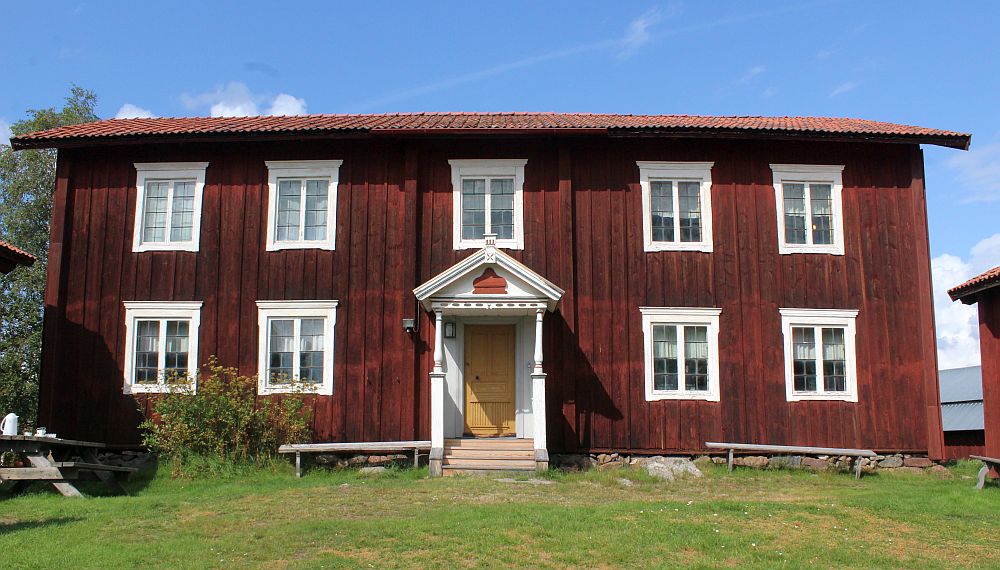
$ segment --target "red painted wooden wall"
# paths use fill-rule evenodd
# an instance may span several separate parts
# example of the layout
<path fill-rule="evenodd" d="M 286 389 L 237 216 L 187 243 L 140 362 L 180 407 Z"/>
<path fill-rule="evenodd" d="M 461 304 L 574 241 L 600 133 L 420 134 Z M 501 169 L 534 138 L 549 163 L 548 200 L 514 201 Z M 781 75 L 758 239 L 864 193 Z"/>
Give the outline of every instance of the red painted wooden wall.
<path fill-rule="evenodd" d="M 1000 457 L 1000 288 L 995 287 L 978 295 L 979 330 L 982 372 L 984 411 L 985 445 L 985 455 L 989 457 Z"/>
<path fill-rule="evenodd" d="M 428 379 L 434 325 L 422 311 L 418 339 L 404 334 L 400 321 L 417 313 L 412 289 L 471 252 L 453 250 L 450 158 L 525 158 L 525 250 L 510 253 L 566 291 L 558 310 L 544 320 L 550 450 L 695 451 L 707 440 L 841 446 L 942 453 L 922 159 L 917 146 L 834 142 L 761 142 L 734 140 L 526 137 L 503 139 L 366 139 L 295 142 L 134 145 L 61 151 L 54 207 L 40 420 L 61 434 L 121 444 L 137 442 L 138 403 L 121 393 L 125 300 L 202 300 L 201 361 L 212 355 L 250 375 L 256 371 L 257 299 L 337 299 L 334 396 L 314 398 L 316 438 L 322 441 L 425 439 L 430 437 Z M 640 306 L 721 307 L 721 402 L 644 401 Z M 859 402 L 785 402 L 779 307 L 858 308 Z M 713 161 L 714 252 L 643 252 L 637 160 Z M 266 160 L 343 158 L 338 197 L 336 251 L 265 251 Z M 134 162 L 209 160 L 203 208 L 201 248 L 198 253 L 130 252 L 136 194 Z M 770 163 L 843 164 L 846 255 L 778 255 L 775 203 Z"/>

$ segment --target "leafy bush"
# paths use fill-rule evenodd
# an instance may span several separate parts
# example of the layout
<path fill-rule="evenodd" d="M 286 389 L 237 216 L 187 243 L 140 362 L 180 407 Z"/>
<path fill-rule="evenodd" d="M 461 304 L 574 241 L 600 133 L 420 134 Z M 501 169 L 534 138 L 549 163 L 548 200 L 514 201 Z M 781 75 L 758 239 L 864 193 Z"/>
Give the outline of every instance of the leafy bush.
<path fill-rule="evenodd" d="M 236 369 L 221 366 L 213 359 L 198 378 L 197 391 L 182 383 L 175 383 L 170 392 L 157 396 L 153 408 L 153 414 L 142 423 L 144 445 L 172 462 L 174 476 L 195 471 L 209 471 L 217 474 L 230 471 L 233 465 L 264 464 L 275 458 L 279 445 L 306 441 L 309 437 L 310 416 L 300 389 L 280 398 L 257 398 L 257 377 L 239 375 Z"/>

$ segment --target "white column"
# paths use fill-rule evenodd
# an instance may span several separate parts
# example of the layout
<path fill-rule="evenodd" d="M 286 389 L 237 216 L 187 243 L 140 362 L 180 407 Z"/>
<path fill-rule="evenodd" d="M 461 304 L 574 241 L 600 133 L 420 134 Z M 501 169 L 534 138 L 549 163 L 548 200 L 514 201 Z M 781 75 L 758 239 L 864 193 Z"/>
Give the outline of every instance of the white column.
<path fill-rule="evenodd" d="M 540 469 L 548 469 L 547 441 L 546 426 L 545 383 L 546 375 L 543 371 L 543 323 L 545 308 L 536 310 L 534 361 L 531 375 L 532 385 L 532 408 L 534 423 L 534 442 L 536 466 Z"/>
<path fill-rule="evenodd" d="M 444 437 L 444 422 L 445 374 L 443 368 L 443 313 L 435 310 L 435 336 L 433 358 L 433 369 L 430 374 L 431 410 L 431 435 L 430 472 L 432 476 L 441 475 L 441 466 L 443 457 Z"/>

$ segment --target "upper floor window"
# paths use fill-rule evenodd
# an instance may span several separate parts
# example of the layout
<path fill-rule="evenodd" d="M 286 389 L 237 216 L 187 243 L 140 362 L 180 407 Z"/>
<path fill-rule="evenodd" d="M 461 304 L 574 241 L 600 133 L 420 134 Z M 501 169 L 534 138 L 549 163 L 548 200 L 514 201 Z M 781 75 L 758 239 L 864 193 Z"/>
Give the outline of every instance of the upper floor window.
<path fill-rule="evenodd" d="M 495 234 L 498 247 L 513 249 L 524 249 L 523 202 L 524 167 L 527 161 L 522 159 L 504 159 L 500 160 L 449 160 L 452 171 L 454 225 L 454 249 L 479 248 L 485 246 L 485 234 Z"/>
<path fill-rule="evenodd" d="M 335 249 L 337 190 L 341 160 L 321 160 L 317 161 L 267 161 L 268 177 L 268 218 L 266 250 L 271 251 L 286 249 Z"/>
<path fill-rule="evenodd" d="M 773 180 L 776 196 L 779 249 L 780 254 L 801 253 L 823 253 L 844 255 L 844 238 L 842 196 L 842 165 L 792 165 L 772 164 Z"/>
<path fill-rule="evenodd" d="M 192 162 L 188 163 L 135 163 L 137 174 L 136 186 L 137 190 L 133 243 L 133 252 L 152 251 L 198 251 L 199 243 L 202 199 L 208 162 Z"/>
<path fill-rule="evenodd" d="M 784 339 L 786 395 L 788 401 L 811 400 L 836 400 L 858 402 L 856 370 L 855 323 L 858 310 L 820 309 L 780 309 Z"/>
<path fill-rule="evenodd" d="M 640 170 L 640 184 L 642 192 L 644 251 L 667 251 L 671 250 L 712 252 L 713 246 L 712 238 L 711 177 L 712 162 L 639 162 L 637 164 Z"/>
<path fill-rule="evenodd" d="M 329 395 L 333 394 L 333 353 L 334 331 L 337 301 L 258 301 L 259 325 L 259 394 L 267 394 L 300 391 Z"/>
<path fill-rule="evenodd" d="M 701 308 L 641 307 L 644 341 L 645 392 L 647 401 L 670 399 L 696 399 L 712 401 L 719 401 L 719 354 L 718 345 L 720 309 L 712 308 Z"/>
<path fill-rule="evenodd" d="M 198 341 L 201 302 L 160 302 L 137 301 L 124 303 L 126 312 L 126 340 L 124 370 L 124 393 L 164 392 L 177 387 L 193 387 L 197 373 Z"/>

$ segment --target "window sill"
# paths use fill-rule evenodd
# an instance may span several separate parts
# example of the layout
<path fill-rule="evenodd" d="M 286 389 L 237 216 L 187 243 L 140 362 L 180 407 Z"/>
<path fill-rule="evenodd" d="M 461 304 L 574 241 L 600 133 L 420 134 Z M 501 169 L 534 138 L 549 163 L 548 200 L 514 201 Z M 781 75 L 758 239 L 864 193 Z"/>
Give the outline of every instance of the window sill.
<path fill-rule="evenodd" d="M 133 253 L 148 252 L 169 252 L 173 251 L 188 252 L 199 252 L 199 244 L 196 242 L 165 242 L 163 243 L 143 243 L 133 247 Z"/>
<path fill-rule="evenodd" d="M 842 245 L 824 245 L 820 246 L 812 245 L 792 245 L 779 243 L 779 254 L 785 255 L 790 254 L 819 254 L 838 255 L 842 256 L 846 254 Z"/>
<path fill-rule="evenodd" d="M 787 395 L 787 401 L 791 402 L 804 401 L 835 401 L 850 402 L 854 403 L 858 402 L 858 398 L 856 394 L 843 393 L 829 394 L 815 394 L 793 393 Z"/>
<path fill-rule="evenodd" d="M 123 394 L 155 394 L 178 393 L 194 393 L 197 387 L 193 384 L 174 384 L 170 385 L 162 384 L 150 385 L 142 384 L 126 384 L 123 388 Z"/>
<path fill-rule="evenodd" d="M 713 244 L 709 243 L 699 242 L 649 242 L 645 244 L 644 251 L 647 252 L 673 251 L 687 251 L 713 253 Z"/>
<path fill-rule="evenodd" d="M 676 400 L 701 401 L 707 401 L 716 402 L 720 401 L 720 395 L 708 392 L 690 392 L 686 393 L 676 392 L 654 392 L 646 394 L 646 401 Z"/>
<path fill-rule="evenodd" d="M 331 241 L 309 241 L 281 242 L 269 243 L 266 247 L 266 251 L 294 250 L 313 249 L 317 249 L 331 251 L 335 251 L 335 244 Z"/>
<path fill-rule="evenodd" d="M 481 249 L 486 246 L 486 242 L 484 238 L 483 240 L 463 240 L 454 246 L 456 250 L 475 249 Z M 515 239 L 499 239 L 495 241 L 497 248 L 517 250 L 524 250 L 524 244 Z"/>
<path fill-rule="evenodd" d="M 258 395 L 264 395 L 291 394 L 314 395 L 319 395 L 332 396 L 333 392 L 332 386 L 323 384 L 310 387 L 301 386 L 295 387 L 278 387 L 258 386 Z"/>

